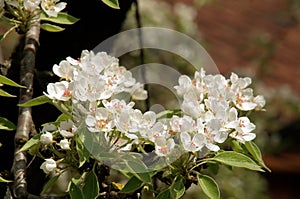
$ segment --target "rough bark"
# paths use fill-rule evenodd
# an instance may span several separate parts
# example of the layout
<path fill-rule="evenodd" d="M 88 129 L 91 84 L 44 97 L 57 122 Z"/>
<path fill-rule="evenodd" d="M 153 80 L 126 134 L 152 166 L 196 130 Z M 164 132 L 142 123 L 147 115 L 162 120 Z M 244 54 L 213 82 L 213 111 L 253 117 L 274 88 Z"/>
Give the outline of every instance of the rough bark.
<path fill-rule="evenodd" d="M 25 143 L 29 139 L 29 135 L 31 131 L 33 124 L 31 113 L 31 107 L 19 107 L 19 113 L 16 133 L 15 136 L 15 154 L 13 167 L 14 177 L 14 196 L 17 198 L 26 198 L 28 194 L 27 191 L 26 173 L 27 159 L 25 152 L 18 152 Z M 29 30 L 26 34 L 25 43 L 22 59 L 20 63 L 20 84 L 27 87 L 20 89 L 19 103 L 23 103 L 31 99 L 33 95 L 33 82 L 35 63 L 35 59 L 36 51 L 39 45 L 39 41 L 40 25 L 39 21 L 34 21 L 31 26 Z"/>

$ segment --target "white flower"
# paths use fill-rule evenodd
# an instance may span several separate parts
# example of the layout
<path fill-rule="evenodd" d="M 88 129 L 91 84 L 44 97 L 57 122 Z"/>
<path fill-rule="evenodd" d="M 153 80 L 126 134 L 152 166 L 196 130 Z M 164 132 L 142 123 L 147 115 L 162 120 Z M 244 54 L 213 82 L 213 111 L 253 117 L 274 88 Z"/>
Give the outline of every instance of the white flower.
<path fill-rule="evenodd" d="M 238 109 L 245 111 L 249 111 L 255 109 L 255 108 L 257 105 L 257 104 L 253 102 L 253 90 L 251 88 L 247 88 L 247 89 L 242 90 L 236 94 L 236 99 L 234 101 L 235 104 Z"/>
<path fill-rule="evenodd" d="M 232 73 L 230 77 L 231 85 L 231 89 L 236 92 L 237 91 L 244 89 L 250 85 L 252 81 L 251 78 L 247 77 L 243 78 L 239 78 L 235 73 Z"/>
<path fill-rule="evenodd" d="M 44 172 L 44 173 L 48 174 L 52 173 L 55 169 L 57 165 L 56 166 L 56 162 L 52 159 L 45 159 L 45 163 L 44 161 L 40 167 L 40 170 L 41 168 Z"/>
<path fill-rule="evenodd" d="M 47 93 L 44 92 L 44 93 L 48 98 L 56 100 L 67 101 L 71 98 L 71 92 L 69 87 L 69 83 L 66 81 L 60 81 L 62 82 L 50 83 L 47 86 Z"/>
<path fill-rule="evenodd" d="M 139 131 L 141 135 L 144 139 L 147 139 L 153 142 L 155 142 L 155 139 L 161 136 L 163 136 L 168 137 L 165 134 L 165 126 L 160 122 L 156 122 L 150 129 L 144 128 Z"/>
<path fill-rule="evenodd" d="M 91 115 L 88 115 L 85 121 L 86 125 L 87 123 L 88 129 L 92 132 L 110 132 L 114 126 L 114 122 L 112 119 L 112 115 L 107 109 L 103 107 L 98 107 L 95 113 L 95 116 Z"/>
<path fill-rule="evenodd" d="M 42 0 L 41 5 L 42 8 L 47 15 L 51 17 L 57 17 L 58 13 L 63 10 L 66 6 L 67 3 L 64 2 L 56 3 L 60 1 L 58 0 Z"/>
<path fill-rule="evenodd" d="M 81 64 L 82 70 L 88 74 L 94 75 L 98 75 L 99 74 L 105 69 L 113 66 L 117 66 L 118 64 L 118 59 L 107 54 L 108 53 L 103 52 L 99 52 L 95 55 L 93 51 L 87 51 L 81 58 Z"/>
<path fill-rule="evenodd" d="M 43 133 L 40 137 L 40 142 L 43 144 L 48 145 L 46 144 L 51 144 L 53 141 L 53 137 L 52 133 L 48 132 Z"/>
<path fill-rule="evenodd" d="M 48 131 L 48 132 L 57 130 L 57 127 L 53 124 L 48 124 L 44 126 L 42 130 L 42 132 L 44 132 Z"/>
<path fill-rule="evenodd" d="M 58 66 L 56 63 L 53 67 L 53 73 L 62 78 L 65 78 L 67 80 L 73 80 L 75 75 L 76 75 L 78 71 L 77 71 L 75 67 L 70 64 L 70 62 L 64 60 L 60 62 Z"/>
<path fill-rule="evenodd" d="M 132 118 L 132 114 L 134 114 L 134 110 L 129 111 L 125 111 L 125 110 L 120 113 L 121 114 L 115 115 L 115 124 L 118 130 L 125 133 L 125 136 L 131 139 L 136 139 L 138 138 L 136 134 L 135 134 L 138 130 L 137 124 Z"/>
<path fill-rule="evenodd" d="M 147 91 L 145 89 L 144 91 L 143 85 L 140 84 L 141 86 L 135 89 L 133 89 L 129 92 L 132 96 L 132 99 L 135 100 L 143 100 L 147 99 L 148 95 Z"/>
<path fill-rule="evenodd" d="M 193 117 L 193 118 L 197 118 L 201 116 L 205 112 L 205 108 L 203 103 L 200 102 L 202 102 L 202 98 L 203 96 L 198 93 L 195 89 L 190 89 L 189 91 L 185 93 L 184 98 L 184 100 L 181 106 L 182 111 L 186 114 Z"/>
<path fill-rule="evenodd" d="M 259 95 L 255 97 L 254 96 L 253 102 L 256 103 L 256 109 L 260 110 L 261 109 L 265 106 L 266 102 L 263 96 Z"/>
<path fill-rule="evenodd" d="M 191 80 L 188 76 L 184 75 L 180 76 L 178 81 L 179 85 L 174 87 L 176 89 L 177 93 L 179 96 L 183 96 L 188 90 L 189 92 L 189 88 L 190 90 L 192 86 L 192 82 Z"/>
<path fill-rule="evenodd" d="M 65 139 L 61 140 L 59 144 L 62 149 L 65 150 L 70 150 L 69 142 L 68 139 Z"/>
<path fill-rule="evenodd" d="M 206 139 L 204 135 L 199 133 L 198 133 L 194 135 L 190 135 L 190 134 L 186 132 L 182 132 L 180 135 L 181 141 L 185 150 L 193 152 L 201 150 L 205 143 Z"/>
<path fill-rule="evenodd" d="M 105 107 L 111 112 L 114 114 L 118 114 L 122 112 L 123 111 L 128 111 L 136 104 L 133 102 L 129 102 L 127 105 L 126 102 L 124 100 L 114 99 L 110 101 L 104 100 L 102 102 L 104 106 Z"/>
<path fill-rule="evenodd" d="M 252 123 L 250 121 L 248 117 L 241 117 L 236 120 L 228 123 L 226 126 L 228 128 L 232 128 L 236 130 L 229 135 L 232 137 L 243 143 L 246 141 L 250 141 L 254 139 L 257 136 L 253 133 L 250 133 L 255 129 L 255 125 Z"/>
<path fill-rule="evenodd" d="M 69 120 L 65 121 L 61 121 L 60 124 L 59 131 L 62 136 L 66 138 L 68 138 L 73 137 L 77 129 L 74 125 L 73 121 L 72 120 Z"/>
<path fill-rule="evenodd" d="M 40 5 L 41 0 L 24 0 L 23 4 L 25 9 L 25 10 L 32 11 L 33 11 L 39 8 L 39 3 Z"/>
<path fill-rule="evenodd" d="M 105 81 L 99 77 L 97 76 L 88 76 L 90 75 L 84 73 L 80 73 L 77 80 L 71 83 L 70 87 L 71 87 L 73 97 L 81 101 L 87 101 L 93 102 L 97 100 L 106 99 L 110 98 L 111 96 L 112 91 L 109 91 L 111 90 L 105 92 Z"/>
<path fill-rule="evenodd" d="M 166 138 L 162 136 L 157 138 L 156 137 L 155 144 L 155 151 L 158 156 L 166 156 L 174 149 L 175 145 L 175 143 L 173 139 L 172 138 L 166 139 Z"/>

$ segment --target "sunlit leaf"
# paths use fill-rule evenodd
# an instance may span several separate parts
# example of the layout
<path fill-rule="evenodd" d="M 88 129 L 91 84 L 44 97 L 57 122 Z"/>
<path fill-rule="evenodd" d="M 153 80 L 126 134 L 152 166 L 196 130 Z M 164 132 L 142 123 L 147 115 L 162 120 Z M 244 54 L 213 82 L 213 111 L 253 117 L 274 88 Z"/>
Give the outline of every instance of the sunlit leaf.
<path fill-rule="evenodd" d="M 107 5 L 115 9 L 120 9 L 118 0 L 102 0 L 102 2 L 103 2 Z"/>
<path fill-rule="evenodd" d="M 7 180 L 3 178 L 0 176 L 0 183 L 4 183 L 2 182 L 6 183 L 13 182 L 11 180 Z"/>
<path fill-rule="evenodd" d="M 37 97 L 30 100 L 22 104 L 18 104 L 18 106 L 23 107 L 28 107 L 40 105 L 47 103 L 51 103 L 49 102 L 53 101 L 46 96 L 44 95 Z"/>
<path fill-rule="evenodd" d="M 99 187 L 97 178 L 93 170 L 91 171 L 90 171 L 86 177 L 85 182 L 84 180 L 84 185 L 82 189 L 82 193 L 83 193 L 85 198 L 88 199 L 95 199 L 98 195 L 99 191 Z"/>
<path fill-rule="evenodd" d="M 13 123 L 6 119 L 7 118 L 0 117 L 0 130 L 4 130 L 11 131 L 16 129 L 16 127 Z"/>
<path fill-rule="evenodd" d="M 250 141 L 245 143 L 245 146 L 248 151 L 259 164 L 261 166 L 266 169 L 266 170 L 271 171 L 264 163 L 264 161 L 263 161 L 261 152 L 258 146 L 253 142 Z"/>
<path fill-rule="evenodd" d="M 62 24 L 71 25 L 77 22 L 79 19 L 72 16 L 64 12 L 59 12 L 57 16 L 58 17 L 50 17 L 44 13 L 41 13 L 40 18 L 40 20 L 54 22 L 52 23 Z"/>
<path fill-rule="evenodd" d="M 23 147 L 17 152 L 21 152 L 26 151 L 32 147 L 38 144 L 39 144 L 40 140 L 40 134 L 37 135 L 33 137 L 24 144 Z"/>
<path fill-rule="evenodd" d="M 44 23 L 40 25 L 41 29 L 51 32 L 60 32 L 66 29 L 59 26 L 47 23 Z"/>
<path fill-rule="evenodd" d="M 256 164 L 256 162 L 252 160 L 252 159 L 245 155 L 244 154 L 233 151 L 225 151 L 220 153 L 219 153 L 214 157 L 211 159 L 213 160 L 223 164 L 235 167 L 247 168 L 247 169 L 259 171 L 264 171 L 260 166 Z"/>
<path fill-rule="evenodd" d="M 58 115 L 60 116 L 56 119 L 55 123 L 56 122 L 66 121 L 72 118 L 68 115 L 63 113 L 64 114 Z"/>
<path fill-rule="evenodd" d="M 14 95 L 12 95 L 8 93 L 2 89 L 0 89 L 0 96 L 7 97 L 17 97 Z"/>
<path fill-rule="evenodd" d="M 209 198 L 214 199 L 219 199 L 220 197 L 220 192 L 217 184 L 214 179 L 206 175 L 198 174 L 197 177 L 198 183 L 201 188 L 203 191 Z"/>
<path fill-rule="evenodd" d="M 125 185 L 124 188 L 120 191 L 123 193 L 131 193 L 142 187 L 144 183 L 142 182 L 144 181 L 142 181 L 135 176 L 132 176 Z"/>
<path fill-rule="evenodd" d="M 79 136 L 76 139 L 76 148 L 79 158 L 79 169 L 89 158 L 89 154 L 90 156 L 89 152 L 83 144 Z"/>
<path fill-rule="evenodd" d="M 163 118 L 170 118 L 174 115 L 179 115 L 181 114 L 181 110 L 180 109 L 176 109 L 174 110 L 166 110 L 161 112 L 157 114 L 157 117 L 158 119 Z"/>
<path fill-rule="evenodd" d="M 11 86 L 23 88 L 27 88 L 26 87 L 18 84 L 12 80 L 2 75 L 0 75 L 0 83 Z"/>

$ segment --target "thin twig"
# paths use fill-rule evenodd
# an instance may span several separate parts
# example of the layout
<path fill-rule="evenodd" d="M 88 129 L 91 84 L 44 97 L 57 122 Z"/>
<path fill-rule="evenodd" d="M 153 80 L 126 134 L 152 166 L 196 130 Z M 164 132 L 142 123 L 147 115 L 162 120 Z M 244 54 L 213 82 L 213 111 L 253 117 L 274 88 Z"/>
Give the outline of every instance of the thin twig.
<path fill-rule="evenodd" d="M 26 170 L 27 158 L 25 152 L 18 152 L 19 150 L 29 138 L 30 133 L 32 129 L 33 121 L 32 123 L 31 108 L 29 107 L 20 107 L 19 110 L 17 129 L 15 136 L 15 153 L 13 169 L 14 173 L 14 196 L 17 198 L 26 198 L 28 195 L 27 191 Z M 38 21 L 34 21 L 31 25 L 30 28 L 26 34 L 25 42 L 25 46 L 22 55 L 22 59 L 20 63 L 20 84 L 27 87 L 20 89 L 19 103 L 23 103 L 31 99 L 33 95 L 33 79 L 34 75 L 35 61 L 36 51 L 39 45 L 40 24 Z"/>

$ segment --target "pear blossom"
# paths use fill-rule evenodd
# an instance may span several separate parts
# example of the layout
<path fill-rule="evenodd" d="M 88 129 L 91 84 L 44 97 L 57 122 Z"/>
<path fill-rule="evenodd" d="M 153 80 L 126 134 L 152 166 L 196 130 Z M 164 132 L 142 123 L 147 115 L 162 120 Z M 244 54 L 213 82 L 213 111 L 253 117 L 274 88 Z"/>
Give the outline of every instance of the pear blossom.
<path fill-rule="evenodd" d="M 104 100 L 102 102 L 104 106 L 105 107 L 111 112 L 114 114 L 118 114 L 122 112 L 123 111 L 127 111 L 131 109 L 132 109 L 132 107 L 136 104 L 133 102 L 129 102 L 127 105 L 126 102 L 124 100 L 114 99 L 110 101 Z"/>
<path fill-rule="evenodd" d="M 48 132 L 43 133 L 40 137 L 40 142 L 43 144 L 47 145 L 52 143 L 53 141 L 53 137 L 52 133 Z"/>
<path fill-rule="evenodd" d="M 74 124 L 72 120 L 68 120 L 66 121 L 61 121 L 60 123 L 59 132 L 62 136 L 66 138 L 70 138 L 74 136 L 77 129 Z"/>
<path fill-rule="evenodd" d="M 163 136 L 156 138 L 155 143 L 155 151 L 158 156 L 167 156 L 171 153 L 175 146 L 175 141 L 171 138 L 167 139 Z"/>
<path fill-rule="evenodd" d="M 181 141 L 185 150 L 193 152 L 201 150 L 205 143 L 205 139 L 206 140 L 203 134 L 198 133 L 194 135 L 192 135 L 187 132 L 182 132 L 180 135 Z"/>
<path fill-rule="evenodd" d="M 89 131 L 97 134 L 101 132 L 110 150 L 129 151 L 133 145 L 146 144 L 154 144 L 155 152 L 158 156 L 169 156 L 176 146 L 187 152 L 192 152 L 199 157 L 211 151 L 216 152 L 220 150 L 220 144 L 224 143 L 229 136 L 243 143 L 255 139 L 253 131 L 255 126 L 244 113 L 251 110 L 261 110 L 266 103 L 262 95 L 254 96 L 252 89 L 247 87 L 252 83 L 250 78 L 240 78 L 233 72 L 228 80 L 220 74 L 214 75 L 206 75 L 203 69 L 194 73 L 194 79 L 184 75 L 177 80 L 179 85 L 175 86 L 178 96 L 182 97 L 181 110 L 181 116 L 174 115 L 170 118 L 157 118 L 156 113 L 150 111 L 144 112 L 134 108 L 135 102 L 118 99 L 125 93 L 129 93 L 133 99 L 146 99 L 148 93 L 143 88 L 143 84 L 137 82 L 132 73 L 118 63 L 118 59 L 103 52 L 97 53 L 90 51 L 84 50 L 79 59 L 68 58 L 53 67 L 53 72 L 64 80 L 57 83 L 50 83 L 45 94 L 51 99 L 72 102 L 74 121 L 69 120 L 60 122 L 58 130 L 63 138 L 58 145 L 65 150 L 70 150 L 69 138 L 73 137 L 76 130 L 75 123 L 79 124 L 83 121 Z M 112 137 L 117 132 L 120 137 L 116 138 Z"/>
<path fill-rule="evenodd" d="M 229 135 L 232 137 L 243 143 L 246 141 L 250 141 L 254 139 L 256 136 L 254 133 L 250 133 L 255 129 L 255 125 L 252 123 L 250 121 L 248 117 L 241 117 L 236 120 L 228 123 L 226 126 L 227 128 L 231 128 L 235 130 Z"/>
<path fill-rule="evenodd" d="M 54 100 L 67 101 L 71 98 L 71 91 L 69 86 L 69 82 L 65 81 L 60 81 L 62 82 L 50 83 L 47 86 L 47 93 L 44 92 L 45 95 L 49 98 Z"/>
<path fill-rule="evenodd" d="M 176 89 L 177 93 L 179 96 L 183 96 L 189 89 L 191 89 L 192 84 L 192 80 L 187 76 L 185 75 L 181 75 L 183 76 L 180 76 L 178 81 L 179 85 L 174 87 Z"/>
<path fill-rule="evenodd" d="M 69 142 L 68 139 L 62 139 L 64 140 L 60 140 L 59 144 L 62 149 L 65 150 L 70 150 Z"/>
<path fill-rule="evenodd" d="M 60 62 L 59 65 L 55 64 L 52 69 L 55 75 L 56 74 L 58 76 L 67 80 L 73 80 L 76 75 L 78 72 L 76 68 L 67 61 L 64 60 Z"/>
<path fill-rule="evenodd" d="M 57 17 L 58 13 L 63 10 L 66 6 L 67 3 L 63 2 L 57 3 L 60 1 L 58 0 L 42 0 L 41 5 L 41 6 L 43 10 L 48 16 L 53 17 Z"/>
<path fill-rule="evenodd" d="M 43 125 L 42 132 L 51 132 L 57 130 L 57 127 L 53 124 L 48 124 L 44 126 Z"/>
<path fill-rule="evenodd" d="M 114 122 L 112 118 L 112 115 L 106 108 L 100 107 L 96 109 L 95 115 L 88 115 L 85 121 L 87 125 L 89 130 L 92 132 L 107 132 L 111 131 L 114 126 Z"/>
<path fill-rule="evenodd" d="M 89 53 L 84 54 L 81 58 L 81 64 L 82 70 L 86 72 L 87 74 L 96 75 L 101 73 L 104 69 L 109 68 L 113 66 L 117 66 L 118 64 L 118 59 L 114 57 L 107 55 L 108 54 L 104 52 L 100 52 L 95 55 L 93 51 L 92 51 Z"/>
<path fill-rule="evenodd" d="M 40 167 L 40 169 L 41 169 L 45 172 L 43 173 L 49 174 L 53 172 L 55 171 L 53 170 L 55 170 L 57 166 L 55 160 L 54 160 L 50 158 L 49 159 L 45 159 L 45 163 L 44 161 Z"/>

